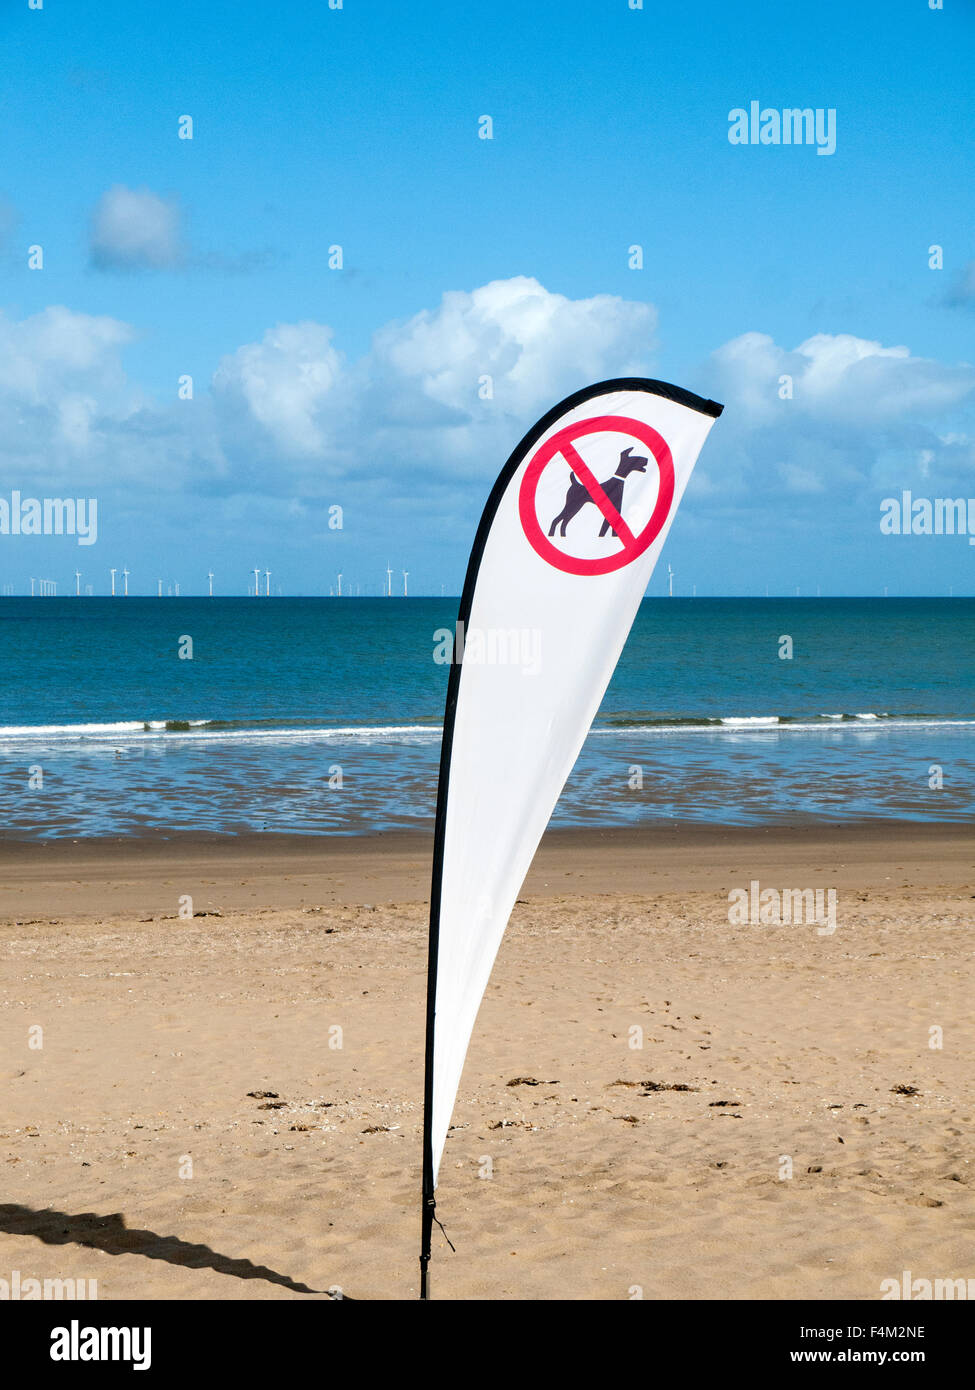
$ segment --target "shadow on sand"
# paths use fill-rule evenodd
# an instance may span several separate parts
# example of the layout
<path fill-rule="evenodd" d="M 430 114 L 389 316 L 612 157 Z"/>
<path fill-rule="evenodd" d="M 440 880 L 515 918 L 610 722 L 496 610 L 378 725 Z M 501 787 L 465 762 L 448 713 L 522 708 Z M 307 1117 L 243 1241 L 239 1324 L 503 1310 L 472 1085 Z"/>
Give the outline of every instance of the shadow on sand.
<path fill-rule="evenodd" d="M 90 1212 L 74 1215 L 51 1209 L 37 1210 L 14 1204 L 0 1204 L 0 1232 L 33 1236 L 48 1245 L 74 1244 L 103 1251 L 109 1255 L 135 1254 L 191 1269 L 212 1269 L 218 1273 L 244 1280 L 260 1279 L 298 1293 L 311 1294 L 327 1292 L 313 1289 L 267 1267 L 256 1265 L 245 1259 L 235 1259 L 219 1254 L 205 1245 L 188 1243 L 174 1236 L 163 1236 L 149 1230 L 128 1228 L 121 1212 L 105 1216 Z"/>

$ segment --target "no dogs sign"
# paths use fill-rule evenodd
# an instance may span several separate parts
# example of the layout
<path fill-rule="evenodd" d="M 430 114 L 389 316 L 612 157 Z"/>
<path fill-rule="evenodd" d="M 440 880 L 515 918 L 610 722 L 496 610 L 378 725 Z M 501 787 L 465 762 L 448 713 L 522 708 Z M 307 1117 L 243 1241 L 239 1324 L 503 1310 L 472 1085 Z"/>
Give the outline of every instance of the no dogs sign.
<path fill-rule="evenodd" d="M 570 424 L 552 436 L 535 452 L 523 476 L 519 496 L 519 515 L 527 539 L 538 554 L 554 567 L 576 575 L 601 575 L 621 569 L 643 554 L 662 530 L 670 514 L 675 488 L 674 464 L 670 448 L 661 434 L 647 423 L 623 415 L 600 415 Z"/>

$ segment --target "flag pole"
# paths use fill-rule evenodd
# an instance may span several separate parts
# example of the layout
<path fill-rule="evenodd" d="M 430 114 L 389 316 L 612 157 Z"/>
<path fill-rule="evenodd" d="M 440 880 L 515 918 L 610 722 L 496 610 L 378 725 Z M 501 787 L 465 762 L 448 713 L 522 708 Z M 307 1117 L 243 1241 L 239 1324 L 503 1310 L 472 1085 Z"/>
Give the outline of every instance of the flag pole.
<path fill-rule="evenodd" d="M 469 621 L 481 558 L 495 513 L 517 461 L 514 454 L 492 488 L 478 527 L 469 559 L 453 634 L 452 657 L 447 686 L 439 771 L 431 887 L 428 951 L 424 1089 L 421 1217 L 420 1298 L 425 1301 L 430 1297 L 429 1263 L 431 1256 L 432 1229 L 436 1210 L 432 1128 L 433 1110 L 436 1000 L 443 871 L 449 777 L 464 649 L 464 637 Z"/>
<path fill-rule="evenodd" d="M 442 838 L 440 834 L 438 817 L 437 846 L 434 856 L 434 882 L 432 892 L 428 956 L 423 1126 L 420 1276 L 420 1300 L 429 1300 L 429 1263 L 431 1255 L 432 1230 L 435 1207 L 435 1195 L 433 1171 L 432 1121 L 434 1038 L 438 938 L 439 934 L 439 862 L 442 866 Z"/>
<path fill-rule="evenodd" d="M 436 1000 L 441 901 L 448 783 L 455 715 L 460 679 L 459 620 L 455 628 L 444 720 L 438 787 L 431 888 L 428 951 L 424 1083 L 421 1213 L 420 1300 L 427 1301 L 430 1296 L 429 1264 L 431 1256 L 432 1230 L 436 1208 L 432 1134 Z M 465 613 L 464 603 L 469 598 L 466 584 L 460 607 L 461 616 Z"/>

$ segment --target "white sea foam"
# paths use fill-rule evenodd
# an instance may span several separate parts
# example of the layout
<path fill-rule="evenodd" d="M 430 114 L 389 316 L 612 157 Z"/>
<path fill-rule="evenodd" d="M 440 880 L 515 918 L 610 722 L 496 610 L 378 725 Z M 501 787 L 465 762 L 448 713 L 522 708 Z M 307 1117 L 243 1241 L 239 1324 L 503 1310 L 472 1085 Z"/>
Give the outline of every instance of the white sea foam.
<path fill-rule="evenodd" d="M 721 717 L 720 722 L 723 726 L 738 727 L 774 726 L 780 724 L 779 716 L 741 716 L 739 717 Z"/>
<path fill-rule="evenodd" d="M 142 732 L 144 727 L 143 721 L 121 721 L 112 723 L 94 723 L 0 726 L 0 738 L 56 737 L 61 736 L 74 738 L 82 736 Z"/>
<path fill-rule="evenodd" d="M 810 719 L 783 720 L 778 717 L 747 717 L 725 718 L 712 722 L 632 724 L 625 728 L 594 728 L 591 733 L 598 735 L 641 736 L 685 734 L 709 734 L 717 738 L 727 734 L 753 733 L 757 736 L 772 732 L 783 735 L 808 732 L 827 733 L 831 736 L 864 733 L 863 725 L 854 717 L 828 715 Z M 888 716 L 874 716 L 882 730 L 926 730 L 934 728 L 975 727 L 975 719 L 927 718 L 903 718 Z"/>
<path fill-rule="evenodd" d="M 0 742 L 54 741 L 131 742 L 149 739 L 170 742 L 186 739 L 194 740 L 315 741 L 331 739 L 377 739 L 424 735 L 440 738 L 441 726 L 415 725 L 391 725 L 296 728 L 292 727 L 224 729 L 208 727 L 217 721 L 197 719 L 176 721 L 155 720 L 81 724 L 0 726 Z M 190 728 L 172 728 L 174 722 L 185 724 Z"/>
<path fill-rule="evenodd" d="M 291 727 L 211 727 L 220 721 L 196 719 L 175 721 L 159 720 L 0 726 L 0 745 L 41 743 L 135 745 L 145 741 L 164 744 L 183 742 L 250 742 L 255 743 L 439 741 L 443 731 L 440 725 L 397 725 Z M 922 729 L 975 726 L 975 719 L 932 717 L 904 717 L 863 713 L 851 716 L 827 714 L 805 719 L 790 719 L 779 716 L 727 716 L 694 722 L 657 720 L 644 724 L 634 721 L 621 725 L 597 727 L 591 733 L 604 737 L 629 738 L 637 736 L 688 734 L 760 733 L 773 731 L 777 734 L 829 731 L 831 735 L 861 729 L 864 723 L 881 723 L 883 729 Z"/>

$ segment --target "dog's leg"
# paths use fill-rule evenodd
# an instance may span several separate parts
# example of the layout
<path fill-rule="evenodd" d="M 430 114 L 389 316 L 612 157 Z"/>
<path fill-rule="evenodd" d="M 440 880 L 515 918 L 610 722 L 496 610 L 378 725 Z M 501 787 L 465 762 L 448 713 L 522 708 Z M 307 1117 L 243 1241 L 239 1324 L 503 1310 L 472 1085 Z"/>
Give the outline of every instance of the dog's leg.
<path fill-rule="evenodd" d="M 588 498 L 580 498 L 577 496 L 570 499 L 568 497 L 565 507 L 560 517 L 561 525 L 561 529 L 560 533 L 562 537 L 566 537 L 566 528 L 568 523 L 575 518 Z"/>

